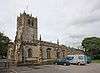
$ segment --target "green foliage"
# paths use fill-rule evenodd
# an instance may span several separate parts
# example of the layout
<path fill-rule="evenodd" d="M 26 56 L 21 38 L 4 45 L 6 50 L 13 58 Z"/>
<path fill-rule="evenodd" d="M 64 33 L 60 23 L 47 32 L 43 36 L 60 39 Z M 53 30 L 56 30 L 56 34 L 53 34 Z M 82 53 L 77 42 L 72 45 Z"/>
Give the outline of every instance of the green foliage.
<path fill-rule="evenodd" d="M 91 62 L 96 63 L 100 63 L 100 60 L 94 60 Z"/>
<path fill-rule="evenodd" d="M 6 58 L 7 52 L 8 44 L 10 40 L 10 39 L 2 33 L 0 31 L 0 56 L 3 56 L 1 57 L 5 56 Z"/>
<path fill-rule="evenodd" d="M 93 59 L 95 59 L 98 60 L 96 59 L 100 60 L 100 54 L 98 54 L 94 56 Z"/>
<path fill-rule="evenodd" d="M 90 50 L 95 49 L 100 50 L 100 38 L 94 37 L 89 37 L 91 38 L 86 38 L 82 41 L 82 45 L 84 49 L 85 47 L 85 51 L 92 51 Z"/>

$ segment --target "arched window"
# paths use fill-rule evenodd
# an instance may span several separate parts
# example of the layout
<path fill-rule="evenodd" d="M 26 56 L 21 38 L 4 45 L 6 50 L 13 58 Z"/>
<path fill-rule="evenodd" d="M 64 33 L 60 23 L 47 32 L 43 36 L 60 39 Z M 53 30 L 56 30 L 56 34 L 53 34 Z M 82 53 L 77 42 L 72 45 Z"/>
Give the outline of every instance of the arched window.
<path fill-rule="evenodd" d="M 31 58 L 32 56 L 32 49 L 28 49 L 28 58 Z"/>
<path fill-rule="evenodd" d="M 57 52 L 57 58 L 60 58 L 60 52 Z"/>
<path fill-rule="evenodd" d="M 33 27 L 34 23 L 32 20 L 32 25 Z"/>
<path fill-rule="evenodd" d="M 51 48 L 47 48 L 46 52 L 47 50 L 47 59 L 51 59 Z"/>

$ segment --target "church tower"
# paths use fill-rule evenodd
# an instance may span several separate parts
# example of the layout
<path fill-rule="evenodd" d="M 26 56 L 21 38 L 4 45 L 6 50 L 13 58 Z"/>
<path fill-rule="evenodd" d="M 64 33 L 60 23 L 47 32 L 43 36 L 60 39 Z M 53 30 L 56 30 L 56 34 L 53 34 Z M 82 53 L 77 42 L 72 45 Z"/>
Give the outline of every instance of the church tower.
<path fill-rule="evenodd" d="M 33 17 L 31 17 L 33 16 L 25 13 L 25 12 L 22 14 L 20 14 L 20 17 L 17 17 L 17 34 L 16 39 L 22 41 L 27 41 L 25 42 L 29 41 L 27 42 L 33 42 L 33 40 L 38 40 L 37 35 L 37 30 L 38 32 L 37 27 L 37 18 Z"/>
<path fill-rule="evenodd" d="M 17 17 L 17 30 L 15 40 L 16 47 L 15 45 L 16 49 L 15 53 L 16 55 L 15 56 L 16 58 L 14 59 L 21 61 L 21 62 L 25 62 L 25 61 L 30 59 L 30 61 L 33 57 L 33 56 L 37 55 L 33 52 L 37 49 L 34 47 L 34 43 L 37 39 L 38 41 L 38 35 L 36 34 L 38 34 L 37 30 L 38 32 L 37 25 L 37 18 L 33 17 L 31 16 L 33 15 L 26 14 L 24 10 L 24 12 L 22 15 L 21 13 L 19 17 Z"/>

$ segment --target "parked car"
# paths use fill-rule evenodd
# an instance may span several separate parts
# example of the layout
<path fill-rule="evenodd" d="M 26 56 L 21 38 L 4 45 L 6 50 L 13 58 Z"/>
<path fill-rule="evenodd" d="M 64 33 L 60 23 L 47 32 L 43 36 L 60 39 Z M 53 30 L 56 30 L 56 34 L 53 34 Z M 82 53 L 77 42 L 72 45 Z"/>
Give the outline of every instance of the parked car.
<path fill-rule="evenodd" d="M 92 61 L 91 56 L 87 56 L 87 64 L 91 63 Z"/>
<path fill-rule="evenodd" d="M 87 56 L 82 54 L 78 55 L 69 55 L 65 58 L 72 64 L 77 64 L 78 65 L 82 64 L 83 65 L 87 64 Z"/>
<path fill-rule="evenodd" d="M 60 65 L 64 65 L 69 66 L 70 64 L 70 62 L 65 58 L 61 58 L 63 59 L 56 59 L 54 62 L 54 64 Z"/>

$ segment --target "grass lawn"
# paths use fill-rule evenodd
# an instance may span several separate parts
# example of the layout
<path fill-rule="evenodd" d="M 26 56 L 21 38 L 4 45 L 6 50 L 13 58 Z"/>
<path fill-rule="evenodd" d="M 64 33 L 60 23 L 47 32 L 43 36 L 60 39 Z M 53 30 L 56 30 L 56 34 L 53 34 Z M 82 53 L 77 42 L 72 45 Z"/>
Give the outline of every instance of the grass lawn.
<path fill-rule="evenodd" d="M 100 60 L 92 60 L 93 63 L 100 63 Z"/>

